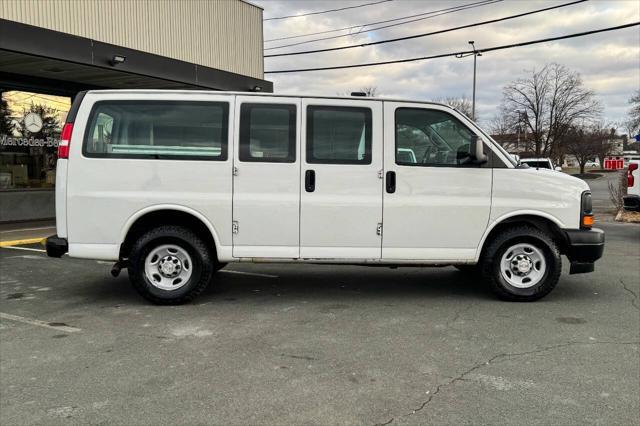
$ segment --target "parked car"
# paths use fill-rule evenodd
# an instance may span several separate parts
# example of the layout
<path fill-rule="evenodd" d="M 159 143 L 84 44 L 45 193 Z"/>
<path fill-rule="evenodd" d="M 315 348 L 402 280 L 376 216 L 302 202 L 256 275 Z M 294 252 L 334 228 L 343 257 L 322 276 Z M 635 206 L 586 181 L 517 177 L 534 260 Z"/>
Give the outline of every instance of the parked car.
<path fill-rule="evenodd" d="M 559 166 L 554 166 L 553 162 L 548 158 L 529 158 L 525 159 L 521 159 L 519 163 L 528 165 L 530 167 L 538 169 L 548 169 L 558 171 L 562 171 L 562 168 Z"/>
<path fill-rule="evenodd" d="M 627 172 L 627 195 L 623 197 L 624 209 L 631 211 L 640 211 L 640 169 L 639 171 L 640 164 L 640 159 L 633 159 L 629 161 Z"/>
<path fill-rule="evenodd" d="M 585 165 L 586 168 L 595 168 L 600 166 L 598 162 L 596 161 L 587 161 Z"/>
<path fill-rule="evenodd" d="M 115 261 L 113 275 L 125 267 L 135 289 L 154 303 L 182 303 L 197 297 L 227 262 L 311 263 L 404 266 L 452 265 L 480 272 L 500 298 L 529 302 L 545 296 L 557 285 L 561 272 L 561 254 L 569 257 L 571 273 L 591 272 L 604 249 L 604 232 L 594 229 L 590 188 L 581 180 L 564 174 L 518 166 L 511 156 L 466 116 L 443 104 L 374 98 L 290 96 L 264 94 L 193 91 L 104 90 L 79 93 L 74 100 L 61 135 L 56 184 L 57 235 L 46 239 L 48 255 Z"/>

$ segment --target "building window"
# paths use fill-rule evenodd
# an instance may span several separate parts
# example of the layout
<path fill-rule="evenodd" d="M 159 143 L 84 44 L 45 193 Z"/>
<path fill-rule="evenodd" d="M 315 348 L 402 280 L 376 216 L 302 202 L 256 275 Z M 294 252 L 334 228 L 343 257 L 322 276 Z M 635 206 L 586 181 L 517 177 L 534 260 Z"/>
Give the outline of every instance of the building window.
<path fill-rule="evenodd" d="M 83 147 L 83 154 L 88 157 L 111 158 L 180 159 L 185 160 L 226 160 L 228 141 L 228 103 L 220 102 L 154 101 L 100 101 L 95 104 L 91 113 Z"/>
<path fill-rule="evenodd" d="M 17 91 L 2 91 L 0 98 L 0 190 L 11 190 L 53 188 L 55 184 L 55 169 L 57 158 L 57 149 L 61 128 L 71 103 L 71 98 L 38 93 Z"/>

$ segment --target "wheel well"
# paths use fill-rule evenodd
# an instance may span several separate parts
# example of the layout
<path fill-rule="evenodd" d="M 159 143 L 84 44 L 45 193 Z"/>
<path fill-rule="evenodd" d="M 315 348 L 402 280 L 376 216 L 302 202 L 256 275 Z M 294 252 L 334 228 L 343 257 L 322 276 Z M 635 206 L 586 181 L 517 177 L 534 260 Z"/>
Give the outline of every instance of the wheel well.
<path fill-rule="evenodd" d="M 120 259 L 126 259 L 133 244 L 139 237 L 147 231 L 153 228 L 164 225 L 176 225 L 183 226 L 191 230 L 197 235 L 203 239 L 207 246 L 211 248 L 214 258 L 217 258 L 214 238 L 210 230 L 200 219 L 193 215 L 188 213 L 176 210 L 158 210 L 146 214 L 137 219 L 128 230 L 126 237 L 120 248 Z"/>
<path fill-rule="evenodd" d="M 491 230 L 484 243 L 480 258 L 482 258 L 485 249 L 498 234 L 507 229 L 514 227 L 525 225 L 532 226 L 548 234 L 558 246 L 561 254 L 566 253 L 567 245 L 566 236 L 558 226 L 552 221 L 543 217 L 531 215 L 522 215 L 508 218 L 499 223 Z"/>

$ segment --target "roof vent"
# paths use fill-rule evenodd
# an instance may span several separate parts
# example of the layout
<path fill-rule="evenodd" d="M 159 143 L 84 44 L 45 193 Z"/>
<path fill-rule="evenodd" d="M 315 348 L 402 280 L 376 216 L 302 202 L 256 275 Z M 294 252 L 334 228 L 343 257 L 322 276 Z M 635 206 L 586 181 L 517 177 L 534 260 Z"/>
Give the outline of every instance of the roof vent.
<path fill-rule="evenodd" d="M 364 92 L 351 92 L 351 94 L 350 95 L 354 97 L 365 97 L 368 95 Z"/>

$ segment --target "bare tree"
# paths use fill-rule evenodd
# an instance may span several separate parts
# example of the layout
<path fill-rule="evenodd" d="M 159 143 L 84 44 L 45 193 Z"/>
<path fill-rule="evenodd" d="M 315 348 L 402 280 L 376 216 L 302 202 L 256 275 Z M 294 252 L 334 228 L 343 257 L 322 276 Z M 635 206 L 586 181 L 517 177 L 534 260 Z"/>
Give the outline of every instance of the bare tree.
<path fill-rule="evenodd" d="M 351 96 L 351 94 L 355 92 L 362 93 L 363 93 L 365 97 L 376 97 L 378 94 L 378 88 L 375 86 L 368 86 L 366 87 L 362 87 L 358 90 L 349 90 L 345 92 L 337 92 L 338 97 L 339 96 Z"/>
<path fill-rule="evenodd" d="M 489 125 L 489 129 L 492 134 L 497 135 L 505 135 L 515 133 L 516 129 L 513 128 L 513 123 L 510 122 L 504 114 L 499 113 L 494 116 Z"/>
<path fill-rule="evenodd" d="M 593 125 L 588 127 L 583 127 L 571 126 L 562 136 L 562 142 L 565 147 L 567 152 L 575 157 L 579 165 L 581 174 L 584 173 L 586 163 L 596 156 L 603 146 L 608 144 L 609 130 L 605 129 L 597 125 Z"/>
<path fill-rule="evenodd" d="M 451 97 L 437 98 L 433 101 L 448 105 L 454 108 L 468 117 L 471 118 L 472 114 L 472 103 L 470 99 L 463 95 L 459 97 Z M 479 119 L 476 113 L 476 121 Z"/>
<path fill-rule="evenodd" d="M 377 93 L 378 95 L 378 91 L 377 87 L 373 86 L 366 86 L 368 87 L 364 87 L 360 88 L 360 92 L 361 92 L 365 93 L 366 97 L 376 97 Z"/>
<path fill-rule="evenodd" d="M 634 94 L 629 100 L 630 105 L 631 103 L 631 108 L 628 113 L 628 121 L 624 124 L 628 131 L 628 137 L 632 138 L 638 133 L 640 133 L 640 90 L 637 90 Z"/>
<path fill-rule="evenodd" d="M 601 114 L 602 108 L 593 91 L 585 88 L 580 75 L 557 63 L 546 64 L 540 71 L 532 70 L 528 77 L 519 79 L 507 85 L 503 90 L 503 99 L 501 105 L 501 112 L 506 115 L 506 120 L 512 122 L 519 122 L 524 116 L 524 123 L 533 140 L 536 155 L 553 156 L 559 157 L 564 154 L 561 142 L 565 140 L 564 136 L 575 123 L 596 118 Z"/>
<path fill-rule="evenodd" d="M 11 116 L 11 113 L 9 109 L 8 103 L 5 99 L 0 97 L 0 135 L 13 136 L 13 132 L 16 126 Z"/>

